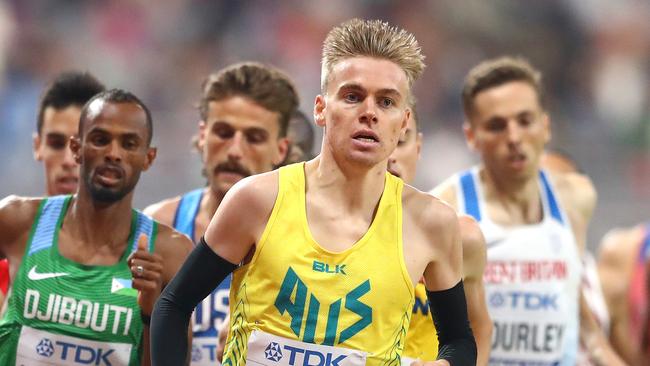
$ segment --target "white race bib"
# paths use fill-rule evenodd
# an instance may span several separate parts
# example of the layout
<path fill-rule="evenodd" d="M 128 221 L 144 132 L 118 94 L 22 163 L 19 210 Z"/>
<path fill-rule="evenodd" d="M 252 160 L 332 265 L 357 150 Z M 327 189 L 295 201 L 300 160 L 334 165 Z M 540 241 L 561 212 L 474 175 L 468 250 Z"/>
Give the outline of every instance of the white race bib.
<path fill-rule="evenodd" d="M 251 334 L 248 341 L 247 364 L 253 366 L 257 365 L 270 366 L 365 366 L 367 353 L 362 351 L 338 347 L 319 345 L 292 340 L 262 332 L 255 329 Z"/>
<path fill-rule="evenodd" d="M 417 361 L 417 359 L 406 357 L 402 356 L 401 359 L 401 365 L 404 366 L 410 366 L 413 362 Z"/>
<path fill-rule="evenodd" d="M 191 360 L 191 366 L 217 366 L 221 364 L 217 360 L 217 351 L 218 337 L 194 337 L 192 341 Z"/>
<path fill-rule="evenodd" d="M 45 365 L 57 366 L 70 365 L 110 365 L 115 366 L 128 365 L 130 360 L 132 345 L 124 343 L 115 343 L 86 340 L 74 337 L 56 334 L 36 329 L 26 326 L 22 326 L 16 354 L 16 366 Z"/>

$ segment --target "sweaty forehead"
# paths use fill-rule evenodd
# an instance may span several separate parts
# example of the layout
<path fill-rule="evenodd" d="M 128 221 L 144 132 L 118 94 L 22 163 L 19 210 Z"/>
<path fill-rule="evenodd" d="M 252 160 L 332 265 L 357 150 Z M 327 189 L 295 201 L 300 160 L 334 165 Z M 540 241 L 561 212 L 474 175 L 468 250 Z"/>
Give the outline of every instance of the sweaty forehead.
<path fill-rule="evenodd" d="M 408 79 L 406 74 L 402 68 L 395 63 L 389 60 L 363 56 L 345 59 L 333 65 L 332 69 L 329 75 L 328 92 L 335 92 L 346 85 L 357 85 L 369 90 L 394 90 L 404 97 L 408 94 Z"/>
<path fill-rule="evenodd" d="M 280 113 L 269 110 L 264 107 L 245 97 L 239 96 L 234 96 L 218 101 L 212 101 L 208 103 L 207 118 L 207 123 L 212 124 L 216 122 L 220 122 L 227 123 L 237 128 L 259 128 L 271 131 L 274 130 L 279 130 L 280 118 Z"/>
<path fill-rule="evenodd" d="M 122 103 L 118 103 L 106 102 L 102 100 L 95 100 L 88 106 L 88 110 L 84 122 L 83 130 L 85 134 L 95 127 L 101 127 L 104 129 L 120 131 L 124 133 L 135 133 L 140 134 L 145 138 L 147 135 L 147 124 L 145 111 L 137 104 L 128 102 Z"/>
<path fill-rule="evenodd" d="M 473 103 L 473 111 L 476 117 L 489 118 L 497 116 L 502 117 L 510 117 L 525 112 L 535 112 L 541 109 L 538 96 L 534 88 L 526 82 L 516 81 L 489 88 L 478 93 L 475 97 Z"/>

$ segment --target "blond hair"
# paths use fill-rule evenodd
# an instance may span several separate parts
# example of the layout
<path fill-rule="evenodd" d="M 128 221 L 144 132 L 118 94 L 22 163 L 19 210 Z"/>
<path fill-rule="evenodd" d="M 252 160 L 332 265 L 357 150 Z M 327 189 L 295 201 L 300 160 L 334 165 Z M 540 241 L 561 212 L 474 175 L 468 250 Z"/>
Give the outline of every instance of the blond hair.
<path fill-rule="evenodd" d="M 503 56 L 498 58 L 487 60 L 482 62 L 470 70 L 465 79 L 462 92 L 462 102 L 464 111 L 466 116 L 470 116 L 472 111 L 474 98 L 481 92 L 491 88 L 515 81 L 522 81 L 528 83 L 536 92 L 540 105 L 543 106 L 544 102 L 544 92 L 541 77 L 541 72 L 533 67 L 526 59 L 519 57 Z"/>
<path fill-rule="evenodd" d="M 398 65 L 406 74 L 410 88 L 415 80 L 420 76 L 425 67 L 423 55 L 416 39 L 411 33 L 388 24 L 379 20 L 362 20 L 354 18 L 332 29 L 328 34 L 323 45 L 321 72 L 321 89 L 323 93 L 326 91 L 329 75 L 334 65 L 344 59 L 361 56 L 366 56 L 389 60 Z"/>

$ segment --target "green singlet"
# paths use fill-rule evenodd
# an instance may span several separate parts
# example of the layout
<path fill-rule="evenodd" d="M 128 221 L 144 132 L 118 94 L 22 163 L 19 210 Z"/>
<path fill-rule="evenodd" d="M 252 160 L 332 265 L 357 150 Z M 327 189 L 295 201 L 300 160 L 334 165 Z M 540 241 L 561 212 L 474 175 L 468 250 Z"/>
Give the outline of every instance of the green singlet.
<path fill-rule="evenodd" d="M 6 312 L 0 323 L 0 365 L 140 365 L 143 326 L 137 299 L 137 291 L 131 287 L 132 277 L 127 262 L 128 255 L 137 249 L 137 239 L 142 233 L 149 237 L 149 251 L 153 251 L 157 230 L 157 223 L 140 212 L 133 210 L 130 234 L 125 252 L 116 264 L 108 266 L 90 266 L 77 263 L 63 257 L 58 250 L 58 236 L 71 196 L 56 196 L 42 200 L 32 227 L 20 268 L 14 279 Z"/>

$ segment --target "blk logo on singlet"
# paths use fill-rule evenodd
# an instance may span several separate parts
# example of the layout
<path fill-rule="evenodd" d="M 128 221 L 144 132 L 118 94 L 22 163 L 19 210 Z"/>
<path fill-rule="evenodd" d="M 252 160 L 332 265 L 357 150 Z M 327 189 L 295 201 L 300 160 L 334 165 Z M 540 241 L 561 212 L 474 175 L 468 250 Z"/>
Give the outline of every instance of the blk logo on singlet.
<path fill-rule="evenodd" d="M 318 319 L 327 319 L 322 345 L 331 346 L 342 343 L 359 333 L 372 323 L 372 308 L 358 300 L 370 291 L 370 281 L 366 280 L 349 292 L 343 298 L 339 298 L 328 306 L 328 315 L 319 316 L 321 303 L 315 295 L 297 275 L 291 266 L 286 273 L 279 292 L 275 301 L 275 306 L 281 315 L 288 313 L 291 319 L 290 327 L 296 336 L 304 342 L 315 343 L 315 334 Z M 357 315 L 359 319 L 353 324 L 339 332 L 338 328 L 341 311 L 347 311 Z M 309 294 L 309 301 L 306 300 Z"/>
<path fill-rule="evenodd" d="M 329 264 L 317 261 L 315 261 L 314 260 L 312 269 L 317 272 L 321 272 L 331 274 L 337 274 L 346 275 L 345 269 L 346 265 L 344 264 L 340 264 L 342 265 L 337 264 L 332 266 Z"/>

